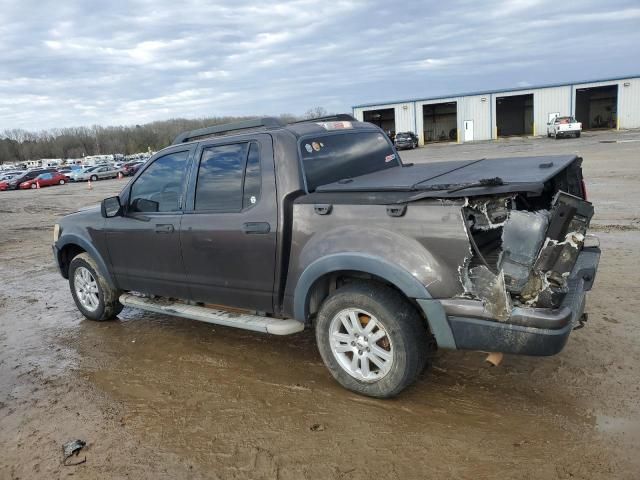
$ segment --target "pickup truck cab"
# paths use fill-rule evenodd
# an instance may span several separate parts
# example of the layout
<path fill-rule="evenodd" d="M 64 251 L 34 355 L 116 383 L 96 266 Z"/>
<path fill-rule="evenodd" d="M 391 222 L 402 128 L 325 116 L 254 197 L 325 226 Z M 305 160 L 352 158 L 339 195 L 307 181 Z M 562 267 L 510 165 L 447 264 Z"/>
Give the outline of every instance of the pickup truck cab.
<path fill-rule="evenodd" d="M 288 124 L 270 118 L 186 132 L 144 164 L 118 196 L 105 199 L 101 205 L 63 217 L 54 229 L 54 257 L 80 311 L 89 319 L 100 321 L 113 318 L 126 306 L 272 334 L 293 334 L 314 327 L 319 352 L 333 377 L 349 390 L 376 397 L 393 397 L 418 377 L 435 348 L 552 356 L 563 348 L 571 331 L 583 321 L 585 295 L 594 282 L 600 251 L 586 232 L 594 209 L 586 199 L 580 158 L 572 155 L 411 164 L 403 164 L 390 139 L 380 128 L 345 115 Z"/>
<path fill-rule="evenodd" d="M 562 137 L 572 136 L 579 138 L 581 134 L 582 124 L 578 122 L 572 117 L 564 116 L 557 116 L 549 121 L 547 125 L 547 136 L 557 139 Z"/>

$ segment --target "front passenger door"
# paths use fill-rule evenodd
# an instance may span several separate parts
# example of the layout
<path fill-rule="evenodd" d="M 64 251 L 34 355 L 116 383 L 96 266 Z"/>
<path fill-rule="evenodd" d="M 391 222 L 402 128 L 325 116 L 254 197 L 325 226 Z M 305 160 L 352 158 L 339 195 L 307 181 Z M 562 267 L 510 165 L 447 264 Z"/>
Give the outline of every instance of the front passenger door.
<path fill-rule="evenodd" d="M 186 182 L 190 164 L 191 149 L 181 146 L 153 160 L 123 194 L 124 215 L 106 219 L 105 226 L 107 244 L 113 272 L 119 288 L 168 297 L 189 298 L 189 290 L 186 284 L 181 252 L 180 229 L 184 205 Z"/>

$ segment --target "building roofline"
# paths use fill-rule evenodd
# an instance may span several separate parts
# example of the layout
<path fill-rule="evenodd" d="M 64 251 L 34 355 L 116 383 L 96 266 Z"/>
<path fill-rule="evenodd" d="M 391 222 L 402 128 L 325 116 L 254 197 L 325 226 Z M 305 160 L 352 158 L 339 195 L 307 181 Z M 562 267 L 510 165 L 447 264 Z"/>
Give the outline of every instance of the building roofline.
<path fill-rule="evenodd" d="M 376 102 L 354 105 L 351 109 L 402 103 L 410 103 L 422 101 L 428 101 L 468 96 L 487 95 L 499 93 L 506 93 L 539 89 L 560 87 L 563 86 L 575 86 L 583 84 L 624 80 L 640 78 L 640 75 L 628 75 L 618 77 L 580 81 L 576 81 L 536 85 L 498 89 L 440 95 L 432 97 L 423 97 L 400 100 L 395 100 Z"/>

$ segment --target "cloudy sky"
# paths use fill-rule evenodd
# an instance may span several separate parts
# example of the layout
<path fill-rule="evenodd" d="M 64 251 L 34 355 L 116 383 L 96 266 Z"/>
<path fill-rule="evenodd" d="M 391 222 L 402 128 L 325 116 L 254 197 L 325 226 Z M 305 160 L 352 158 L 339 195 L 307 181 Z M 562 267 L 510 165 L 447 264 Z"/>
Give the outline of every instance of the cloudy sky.
<path fill-rule="evenodd" d="M 512 0 L 507 2 L 467 0 L 401 2 L 346 0 L 302 0 L 280 3 L 262 0 L 207 0 L 65 1 L 0 0 L 0 131 L 9 128 L 42 129 L 62 126 L 132 124 L 181 116 L 299 114 L 316 105 L 331 111 L 349 111 L 353 104 L 562 81 L 581 80 L 640 73 L 640 3 L 636 0 L 581 1 Z"/>

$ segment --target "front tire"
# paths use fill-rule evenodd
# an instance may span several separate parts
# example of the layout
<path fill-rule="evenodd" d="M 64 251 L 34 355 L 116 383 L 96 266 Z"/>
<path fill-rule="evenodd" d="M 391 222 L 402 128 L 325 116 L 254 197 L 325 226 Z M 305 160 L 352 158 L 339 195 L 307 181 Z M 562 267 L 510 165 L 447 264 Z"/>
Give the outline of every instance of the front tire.
<path fill-rule="evenodd" d="M 576 138 L 580 138 L 581 134 L 581 132 L 576 132 L 575 136 Z"/>
<path fill-rule="evenodd" d="M 60 185 L 64 185 L 65 184 L 65 180 L 60 180 L 59 183 Z"/>
<path fill-rule="evenodd" d="M 92 182 L 94 182 L 98 180 L 98 176 L 96 175 L 92 175 L 90 178 Z"/>
<path fill-rule="evenodd" d="M 100 272 L 93 258 L 86 253 L 82 253 L 73 258 L 69 267 L 69 283 L 72 295 L 78 309 L 88 319 L 98 321 L 112 320 L 123 308 L 119 301 L 120 291 L 110 286 L 106 279 Z"/>
<path fill-rule="evenodd" d="M 392 398 L 415 381 L 427 363 L 429 351 L 434 347 L 424 321 L 415 308 L 398 292 L 389 287 L 373 283 L 363 283 L 346 284 L 325 300 L 318 313 L 316 324 L 316 339 L 319 350 L 325 364 L 334 378 L 345 388 L 360 394 L 378 398 Z"/>

